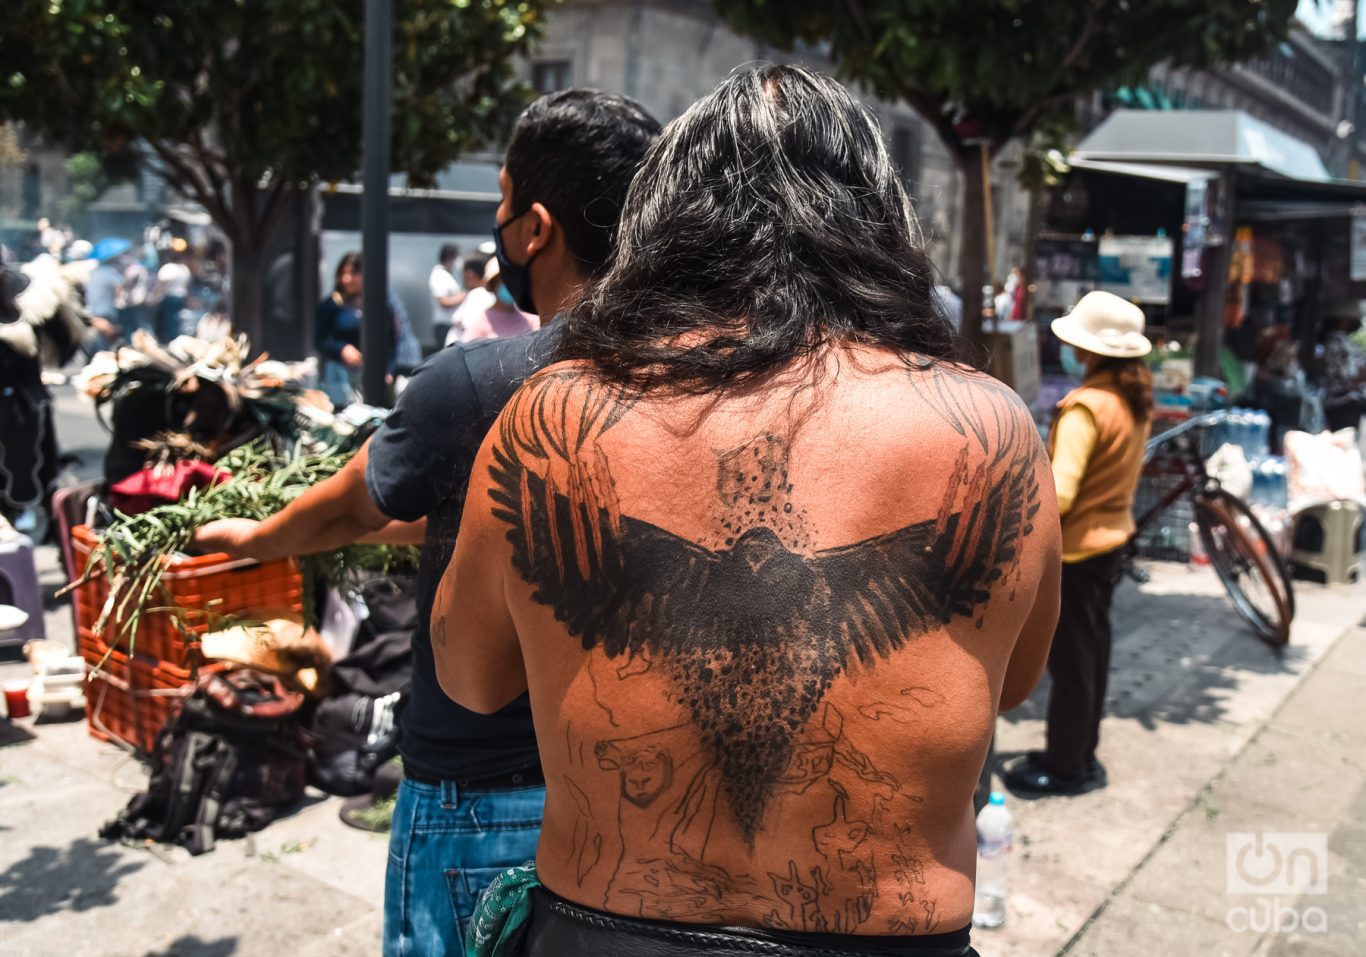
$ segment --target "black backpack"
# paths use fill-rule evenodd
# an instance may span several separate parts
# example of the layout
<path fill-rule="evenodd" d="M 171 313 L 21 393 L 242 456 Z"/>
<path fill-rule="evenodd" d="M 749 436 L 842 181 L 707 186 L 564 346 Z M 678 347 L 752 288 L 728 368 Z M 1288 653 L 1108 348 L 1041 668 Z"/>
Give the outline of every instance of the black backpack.
<path fill-rule="evenodd" d="M 410 691 L 412 668 L 412 637 L 418 625 L 415 579 L 398 576 L 366 583 L 360 590 L 369 615 L 361 624 L 351 651 L 331 667 L 329 696 L 317 704 L 308 726 L 314 743 L 309 762 L 310 783 L 328 793 L 347 797 L 371 792 L 378 769 L 399 753 L 398 715 Z"/>
<path fill-rule="evenodd" d="M 152 758 L 153 768 L 147 791 L 135 796 L 123 811 L 99 831 L 102 838 L 149 840 L 185 846 L 194 856 L 212 850 L 216 838 L 237 838 L 262 828 L 302 799 L 306 778 L 307 738 L 296 717 L 304 697 L 283 687 L 277 678 L 247 669 L 202 675 L 194 691 L 160 731 Z"/>

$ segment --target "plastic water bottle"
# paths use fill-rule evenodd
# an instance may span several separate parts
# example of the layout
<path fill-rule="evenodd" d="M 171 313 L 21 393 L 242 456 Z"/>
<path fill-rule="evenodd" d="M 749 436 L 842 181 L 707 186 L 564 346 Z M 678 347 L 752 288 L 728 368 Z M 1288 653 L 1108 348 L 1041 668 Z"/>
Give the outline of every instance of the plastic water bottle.
<path fill-rule="evenodd" d="M 974 910 L 972 920 L 974 926 L 981 928 L 998 928 L 1005 922 L 1008 864 L 1013 844 L 1013 821 L 1002 792 L 992 792 L 986 805 L 977 817 L 978 854 Z"/>
<path fill-rule="evenodd" d="M 1205 549 L 1203 538 L 1200 533 L 1197 523 L 1189 522 L 1189 563 L 1194 566 L 1201 567 L 1206 567 L 1210 565 L 1210 559 Z"/>
<path fill-rule="evenodd" d="M 1251 440 L 1248 455 L 1249 462 L 1269 454 L 1271 422 L 1270 417 L 1265 411 L 1255 410 L 1249 414 L 1251 425 Z"/>
<path fill-rule="evenodd" d="M 1272 509 L 1284 509 L 1287 504 L 1287 490 L 1285 470 L 1285 461 L 1282 457 L 1266 455 L 1252 463 L 1253 473 L 1253 485 L 1250 497 L 1252 504 L 1263 506 Z"/>

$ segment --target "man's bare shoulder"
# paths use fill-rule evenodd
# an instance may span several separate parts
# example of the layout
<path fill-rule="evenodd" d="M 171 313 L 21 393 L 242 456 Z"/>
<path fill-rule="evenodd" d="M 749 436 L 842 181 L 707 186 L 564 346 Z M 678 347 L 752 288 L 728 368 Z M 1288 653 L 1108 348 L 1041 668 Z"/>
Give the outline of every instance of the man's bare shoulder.
<path fill-rule="evenodd" d="M 524 415 L 538 403 L 550 400 L 564 402 L 574 398 L 580 401 L 619 400 L 624 396 L 623 388 L 607 380 L 591 363 L 581 360 L 561 360 L 538 370 L 523 382 L 505 408 L 505 414 Z"/>
<path fill-rule="evenodd" d="M 906 379 L 916 395 L 947 419 L 955 418 L 947 412 L 963 402 L 978 408 L 991 408 L 1003 414 L 1025 417 L 1032 421 L 1032 414 L 1023 399 L 1006 384 L 986 373 L 961 363 L 912 356 L 903 361 Z"/>
<path fill-rule="evenodd" d="M 543 438 L 564 442 L 579 439 L 573 444 L 580 445 L 590 432 L 594 439 L 616 424 L 633 403 L 622 387 L 606 380 L 589 362 L 569 360 L 549 365 L 527 378 L 504 407 L 495 430 L 505 443 L 519 434 L 524 437 L 533 433 Z M 584 429 L 589 432 L 578 436 L 574 433 Z M 561 448 L 561 458 L 566 450 Z"/>
<path fill-rule="evenodd" d="M 945 450 L 960 443 L 969 456 L 999 461 L 1004 455 L 1013 466 L 1042 461 L 1046 456 L 1033 416 L 1025 401 L 1004 383 L 983 372 L 958 363 L 910 355 L 880 373 L 883 390 L 890 386 L 898 391 L 896 400 L 909 440 L 915 448 L 923 448 L 926 442 L 940 442 Z"/>

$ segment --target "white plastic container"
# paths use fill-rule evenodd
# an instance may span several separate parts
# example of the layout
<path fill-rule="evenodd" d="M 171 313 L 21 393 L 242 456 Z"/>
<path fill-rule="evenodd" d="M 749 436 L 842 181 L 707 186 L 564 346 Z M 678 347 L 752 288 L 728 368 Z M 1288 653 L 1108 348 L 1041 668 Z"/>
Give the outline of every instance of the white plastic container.
<path fill-rule="evenodd" d="M 980 928 L 998 928 L 1005 922 L 1008 881 L 1008 865 L 1013 845 L 1013 820 L 1001 792 L 992 792 L 986 805 L 977 817 L 978 853 L 973 925 Z"/>

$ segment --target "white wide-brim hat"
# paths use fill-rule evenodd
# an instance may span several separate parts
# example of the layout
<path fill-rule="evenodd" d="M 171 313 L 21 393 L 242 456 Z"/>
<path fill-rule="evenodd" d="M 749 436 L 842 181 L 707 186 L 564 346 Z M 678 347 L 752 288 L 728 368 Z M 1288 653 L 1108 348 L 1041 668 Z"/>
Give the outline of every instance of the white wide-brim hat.
<path fill-rule="evenodd" d="M 1103 356 L 1117 358 L 1137 358 L 1147 355 L 1152 349 L 1152 343 L 1144 336 L 1145 318 L 1143 311 L 1136 305 L 1110 292 L 1094 291 L 1086 294 L 1067 315 L 1054 320 L 1051 324 L 1052 332 L 1061 340 L 1075 347 Z"/>

